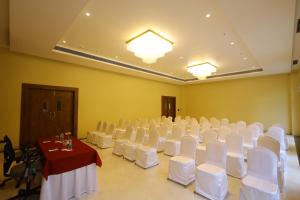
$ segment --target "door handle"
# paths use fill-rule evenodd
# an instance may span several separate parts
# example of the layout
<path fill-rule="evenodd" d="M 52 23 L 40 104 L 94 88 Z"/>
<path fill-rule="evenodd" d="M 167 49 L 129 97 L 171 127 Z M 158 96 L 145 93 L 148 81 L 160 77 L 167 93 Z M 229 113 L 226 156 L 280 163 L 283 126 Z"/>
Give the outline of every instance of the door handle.
<path fill-rule="evenodd" d="M 56 116 L 56 112 L 53 112 L 53 118 L 54 120 Z"/>

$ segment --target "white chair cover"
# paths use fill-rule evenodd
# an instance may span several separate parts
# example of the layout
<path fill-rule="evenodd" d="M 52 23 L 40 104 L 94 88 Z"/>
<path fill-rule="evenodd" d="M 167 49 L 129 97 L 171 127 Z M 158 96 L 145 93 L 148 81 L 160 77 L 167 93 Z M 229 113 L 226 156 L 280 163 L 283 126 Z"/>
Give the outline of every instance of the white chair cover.
<path fill-rule="evenodd" d="M 128 126 L 126 130 L 125 134 L 121 139 L 117 139 L 115 142 L 113 149 L 113 154 L 120 156 L 122 156 L 124 152 L 124 145 L 125 143 L 129 143 L 131 139 L 133 134 L 134 134 L 134 131 L 132 126 Z"/>
<path fill-rule="evenodd" d="M 115 124 L 111 124 L 108 128 L 106 134 L 98 135 L 96 136 L 97 146 L 101 148 L 111 148 L 113 144 L 112 140 L 113 138 L 113 136 L 115 132 Z"/>
<path fill-rule="evenodd" d="M 225 142 L 226 138 L 227 135 L 232 133 L 232 131 L 229 127 L 225 126 L 221 126 L 218 131 L 218 140 L 221 142 Z"/>
<path fill-rule="evenodd" d="M 168 177 L 169 179 L 186 186 L 187 185 L 191 183 L 195 178 L 195 159 L 194 161 L 197 143 L 196 139 L 194 137 L 190 136 L 183 136 L 181 140 L 180 154 L 181 155 L 172 157 L 169 162 L 169 170 Z"/>
<path fill-rule="evenodd" d="M 182 125 L 177 124 L 173 126 L 173 130 L 172 137 L 169 139 L 168 139 L 165 141 L 164 152 L 165 155 L 174 156 L 178 155 L 180 150 L 180 140 L 181 138 L 184 134 L 184 126 Z"/>
<path fill-rule="evenodd" d="M 211 129 L 206 131 L 205 131 L 203 135 L 203 143 L 197 146 L 196 151 L 196 165 L 199 165 L 205 163 L 206 157 L 206 144 L 209 143 L 217 142 L 217 132 Z"/>
<path fill-rule="evenodd" d="M 208 143 L 207 148 L 206 163 L 199 165 L 196 169 L 196 175 L 195 192 L 206 197 L 206 198 L 216 200 L 223 200 L 228 192 L 228 184 L 226 172 L 225 170 L 226 166 L 226 145 L 223 143 L 217 142 L 215 143 Z"/>
<path fill-rule="evenodd" d="M 227 118 L 222 118 L 221 121 L 221 126 L 228 126 L 229 124 L 229 119 Z"/>
<path fill-rule="evenodd" d="M 89 143 L 93 143 L 91 142 L 92 140 L 92 136 L 93 132 L 101 132 L 101 128 L 103 124 L 101 120 L 98 122 L 98 123 L 96 131 L 88 131 L 87 134 L 87 142 Z"/>
<path fill-rule="evenodd" d="M 284 192 L 285 190 L 286 179 L 287 173 L 284 167 L 287 164 L 281 162 L 280 153 L 280 145 L 278 141 L 271 137 L 267 136 L 260 136 L 258 140 L 258 146 L 264 147 L 272 151 L 276 155 L 279 162 L 278 163 L 277 175 L 278 177 L 278 184 L 280 191 L 280 192 Z"/>
<path fill-rule="evenodd" d="M 97 136 L 104 135 L 105 135 L 105 134 L 107 127 L 107 123 L 105 120 L 99 128 L 102 128 L 97 131 L 91 131 L 90 134 L 90 143 L 96 145 L 97 145 Z"/>
<path fill-rule="evenodd" d="M 243 138 L 241 135 L 235 134 L 230 134 L 226 136 L 227 154 L 227 159 L 226 168 L 227 174 L 237 178 L 242 178 L 246 173 L 246 166 L 244 161 L 243 146 Z"/>
<path fill-rule="evenodd" d="M 133 142 L 125 143 L 124 146 L 124 155 L 123 155 L 127 160 L 134 161 L 136 157 L 136 148 L 141 145 L 143 144 L 144 138 L 144 137 L 146 133 L 145 129 L 140 127 L 140 128 L 137 129 L 136 139 L 134 143 Z"/>
<path fill-rule="evenodd" d="M 244 155 L 246 159 L 247 157 L 247 153 L 249 149 L 252 149 L 257 146 L 255 135 L 255 132 L 250 128 L 244 128 L 239 130 L 240 135 L 243 137 L 243 141 Z"/>
<path fill-rule="evenodd" d="M 247 125 L 245 121 L 238 121 L 236 124 L 238 131 L 247 127 Z"/>
<path fill-rule="evenodd" d="M 145 169 L 156 165 L 159 164 L 157 153 L 158 139 L 159 141 L 159 134 L 157 129 L 154 129 L 150 132 L 149 137 L 149 141 L 147 145 L 145 146 L 142 145 L 137 147 L 136 150 L 136 159 L 135 164 Z"/>
<path fill-rule="evenodd" d="M 168 125 L 164 123 L 158 128 L 159 134 L 159 141 L 157 151 L 160 152 L 164 151 L 165 142 L 166 140 L 169 136 L 171 132 L 171 131 L 168 126 Z"/>
<path fill-rule="evenodd" d="M 248 151 L 248 172 L 246 177 L 242 179 L 242 186 L 240 190 L 240 200 L 255 200 L 257 199 L 262 200 L 278 200 L 280 199 L 279 195 L 279 191 L 277 183 L 277 159 L 275 154 L 271 151 L 263 147 L 257 147 Z"/>
<path fill-rule="evenodd" d="M 287 157 L 285 149 L 286 149 L 285 140 L 285 134 L 283 129 L 279 127 L 275 126 L 271 126 L 266 134 L 266 135 L 271 137 L 278 141 L 280 144 L 280 161 L 282 165 L 283 171 L 286 171 L 287 167 Z"/>

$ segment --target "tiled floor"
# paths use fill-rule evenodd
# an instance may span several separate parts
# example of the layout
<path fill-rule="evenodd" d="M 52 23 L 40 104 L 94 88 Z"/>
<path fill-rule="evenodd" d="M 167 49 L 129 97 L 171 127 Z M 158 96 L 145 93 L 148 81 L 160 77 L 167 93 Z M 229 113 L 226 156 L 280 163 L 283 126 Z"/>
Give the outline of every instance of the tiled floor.
<path fill-rule="evenodd" d="M 206 199 L 194 193 L 194 183 L 185 188 L 185 187 L 167 180 L 168 166 L 169 157 L 159 153 L 160 164 L 152 168 L 144 170 L 133 163 L 116 156 L 112 154 L 112 149 L 101 150 L 96 148 L 103 162 L 103 166 L 97 169 L 99 191 L 91 194 L 86 194 L 82 195 L 81 200 L 131 200 L 135 199 L 142 200 L 175 200 L 193 200 Z M 295 147 L 291 145 L 288 152 L 288 173 L 286 191 L 282 198 L 284 199 L 295 200 L 300 199 L 300 169 L 295 151 Z M 240 180 L 229 176 L 228 178 L 229 184 L 229 193 L 226 199 L 239 199 Z M 9 184 L 4 189 L 0 189 L 0 199 L 5 199 L 13 194 L 17 191 L 13 188 L 13 184 Z"/>

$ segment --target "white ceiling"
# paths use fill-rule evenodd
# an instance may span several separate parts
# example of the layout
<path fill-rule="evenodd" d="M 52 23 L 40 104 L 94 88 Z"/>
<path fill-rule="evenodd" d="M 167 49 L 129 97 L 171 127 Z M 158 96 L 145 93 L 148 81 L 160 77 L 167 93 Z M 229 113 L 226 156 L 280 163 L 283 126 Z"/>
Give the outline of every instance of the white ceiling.
<path fill-rule="evenodd" d="M 112 0 L 108 1 L 100 0 L 28 0 L 24 1 L 10 0 L 10 46 L 11 50 L 76 64 L 138 76 L 180 84 L 187 83 L 181 80 L 195 78 L 185 70 L 189 64 L 209 61 L 217 66 L 217 74 L 221 74 L 263 68 L 263 72 L 218 78 L 217 80 L 290 72 L 291 68 L 295 22 L 295 16 L 296 0 L 290 0 L 189 0 L 154 0 L 150 1 L 142 0 Z M 173 50 L 158 60 L 155 64 L 147 65 L 126 49 L 125 41 L 144 31 L 149 28 L 163 35 L 175 43 Z M 59 52 L 52 50 L 56 45 L 62 47 L 105 58 L 174 77 L 180 80 L 172 79 L 118 66 Z M 300 55 L 300 49 L 295 48 L 294 57 Z M 204 16 L 208 13 L 212 14 L 209 19 Z M 85 15 L 86 11 L 92 14 L 89 17 Z M 233 41 L 234 45 L 229 44 Z M 66 43 L 62 43 L 64 39 Z"/>

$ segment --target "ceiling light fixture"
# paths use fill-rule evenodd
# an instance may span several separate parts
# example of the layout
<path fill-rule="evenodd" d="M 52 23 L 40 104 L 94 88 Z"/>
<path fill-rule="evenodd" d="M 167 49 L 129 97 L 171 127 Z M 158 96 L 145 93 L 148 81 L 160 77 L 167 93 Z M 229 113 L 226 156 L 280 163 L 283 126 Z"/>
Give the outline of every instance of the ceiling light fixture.
<path fill-rule="evenodd" d="M 216 72 L 216 67 L 213 65 L 207 62 L 203 63 L 190 66 L 187 67 L 187 71 L 191 73 L 195 76 L 200 80 L 202 80 L 206 79 L 206 77 L 211 75 L 212 73 Z"/>
<path fill-rule="evenodd" d="M 232 42 L 230 42 L 230 45 L 234 45 L 235 44 L 232 40 Z"/>
<path fill-rule="evenodd" d="M 243 60 L 248 60 L 248 58 L 247 57 L 243 57 Z"/>
<path fill-rule="evenodd" d="M 88 12 L 86 12 L 85 15 L 89 17 L 91 14 Z"/>
<path fill-rule="evenodd" d="M 206 18 L 210 18 L 211 16 L 210 12 L 209 14 L 208 12 L 205 16 Z"/>
<path fill-rule="evenodd" d="M 64 40 L 61 42 L 65 44 L 66 42 L 66 40 Z"/>
<path fill-rule="evenodd" d="M 134 55 L 142 59 L 143 61 L 144 62 L 148 64 L 155 63 L 157 59 L 163 57 L 166 53 L 171 51 L 173 48 L 174 43 L 155 32 L 150 29 L 138 35 L 131 39 L 126 42 L 127 46 L 127 50 L 128 50 L 134 53 Z"/>

